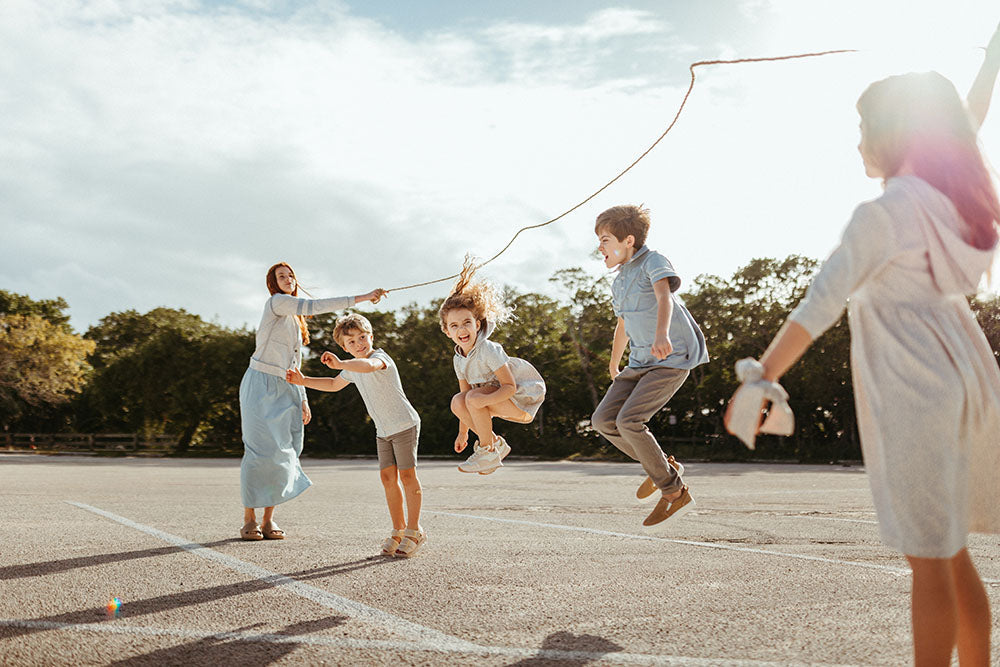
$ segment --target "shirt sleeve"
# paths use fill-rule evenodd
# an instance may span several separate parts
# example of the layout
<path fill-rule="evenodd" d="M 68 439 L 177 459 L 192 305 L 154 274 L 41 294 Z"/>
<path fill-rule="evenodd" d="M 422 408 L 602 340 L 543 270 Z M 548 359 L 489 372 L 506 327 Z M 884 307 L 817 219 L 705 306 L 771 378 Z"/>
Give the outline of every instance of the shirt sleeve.
<path fill-rule="evenodd" d="M 649 257 L 643 265 L 643 269 L 646 273 L 650 281 L 651 285 L 665 278 L 668 279 L 671 292 L 675 292 L 680 288 L 681 280 L 668 259 L 659 253 L 651 251 Z"/>
<path fill-rule="evenodd" d="M 342 370 L 337 377 L 341 377 L 346 381 L 350 383 L 355 383 L 356 377 L 354 373 L 346 370 Z"/>
<path fill-rule="evenodd" d="M 384 369 L 378 369 L 373 372 L 390 369 L 394 364 L 393 360 L 389 356 L 387 353 L 380 351 L 376 351 L 370 355 L 369 359 L 376 359 L 382 361 L 384 365 Z"/>
<path fill-rule="evenodd" d="M 458 380 L 466 380 L 466 378 L 460 367 L 460 361 L 457 354 L 453 358 L 453 366 L 456 376 Z"/>
<path fill-rule="evenodd" d="M 272 313 L 278 316 L 290 316 L 299 315 L 308 316 L 342 310 L 354 306 L 353 297 L 335 297 L 323 299 L 309 299 L 283 294 L 273 294 L 268 301 Z"/>
<path fill-rule="evenodd" d="M 806 329 L 814 340 L 837 322 L 845 307 L 849 296 L 891 259 L 890 251 L 893 241 L 891 217 L 881 205 L 875 202 L 867 202 L 857 208 L 843 233 L 841 241 L 821 267 L 811 284 L 804 298 L 789 316 L 789 320 L 795 321 Z"/>
<path fill-rule="evenodd" d="M 483 359 L 490 371 L 494 372 L 509 361 L 509 357 L 506 353 L 501 345 L 492 341 L 486 341 L 490 344 L 479 353 L 483 355 Z"/>

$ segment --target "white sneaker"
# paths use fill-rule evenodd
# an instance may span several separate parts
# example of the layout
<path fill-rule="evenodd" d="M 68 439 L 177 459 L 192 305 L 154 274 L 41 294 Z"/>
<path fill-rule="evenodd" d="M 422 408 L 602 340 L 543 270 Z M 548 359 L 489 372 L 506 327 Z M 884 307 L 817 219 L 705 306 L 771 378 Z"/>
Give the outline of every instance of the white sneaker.
<path fill-rule="evenodd" d="M 510 452 L 511 448 L 503 437 L 498 435 L 494 441 L 494 449 L 498 451 L 501 462 Z"/>
<path fill-rule="evenodd" d="M 474 453 L 463 463 L 458 466 L 459 471 L 467 473 L 475 473 L 487 471 L 491 472 L 503 465 L 500 459 L 499 452 L 495 450 L 492 451 L 487 449 L 478 443 L 474 447 Z"/>
<path fill-rule="evenodd" d="M 502 460 L 510 453 L 511 449 L 502 436 L 497 436 L 497 438 L 494 442 L 494 449 L 499 455 L 497 466 L 486 470 L 479 471 L 479 474 L 483 475 L 487 475 L 494 472 L 503 465 Z"/>

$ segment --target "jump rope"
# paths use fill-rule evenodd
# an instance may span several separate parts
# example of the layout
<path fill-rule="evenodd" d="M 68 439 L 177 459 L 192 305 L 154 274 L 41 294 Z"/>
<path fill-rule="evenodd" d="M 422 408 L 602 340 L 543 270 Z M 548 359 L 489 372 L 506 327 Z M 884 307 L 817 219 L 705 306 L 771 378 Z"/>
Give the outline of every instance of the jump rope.
<path fill-rule="evenodd" d="M 842 49 L 781 56 L 721 60 L 723 59 L 695 61 L 689 65 L 690 83 L 672 120 L 658 138 L 630 164 L 607 182 L 587 197 L 558 215 L 546 221 L 520 228 L 503 248 L 490 258 L 474 266 L 477 270 L 498 258 L 511 247 L 514 242 L 523 232 L 543 227 L 556 222 L 589 202 L 625 175 L 651 152 L 675 126 L 693 90 L 696 79 L 696 68 L 713 65 L 779 61 L 817 57 L 836 54 L 855 53 L 857 49 Z M 452 275 L 428 281 L 387 289 L 385 294 L 440 283 L 458 278 L 461 274 L 457 273 Z"/>

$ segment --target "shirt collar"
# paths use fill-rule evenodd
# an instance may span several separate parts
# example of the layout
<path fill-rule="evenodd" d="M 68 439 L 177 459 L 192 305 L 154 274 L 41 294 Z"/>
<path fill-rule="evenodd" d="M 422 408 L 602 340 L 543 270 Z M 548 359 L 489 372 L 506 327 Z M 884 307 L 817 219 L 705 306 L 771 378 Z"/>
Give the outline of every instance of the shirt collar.
<path fill-rule="evenodd" d="M 621 265 L 621 268 L 624 268 L 634 263 L 641 257 L 649 251 L 648 247 L 645 245 L 643 245 L 635 252 L 631 259 Z"/>

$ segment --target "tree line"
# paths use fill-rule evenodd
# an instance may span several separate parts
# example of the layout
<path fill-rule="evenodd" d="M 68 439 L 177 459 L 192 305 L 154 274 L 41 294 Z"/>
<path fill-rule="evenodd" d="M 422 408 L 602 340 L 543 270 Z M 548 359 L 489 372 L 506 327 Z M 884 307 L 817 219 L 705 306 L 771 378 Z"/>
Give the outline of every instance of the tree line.
<path fill-rule="evenodd" d="M 157 308 L 145 313 L 129 310 L 109 314 L 81 335 L 71 330 L 65 299 L 37 300 L 0 289 L 0 428 L 9 432 L 123 432 L 175 436 L 177 455 L 241 450 L 238 387 L 255 344 L 252 330 L 227 328 L 180 309 Z M 648 426 L 677 457 L 723 460 L 764 459 L 823 461 L 860 458 L 849 360 L 850 337 L 845 317 L 821 337 L 783 380 L 796 416 L 796 433 L 788 437 L 762 436 L 754 453 L 726 434 L 721 422 L 727 401 L 737 387 L 734 361 L 747 356 L 759 357 L 785 318 L 803 296 L 819 262 L 795 255 L 782 259 L 754 259 L 727 278 L 699 275 L 681 294 L 706 336 L 711 362 L 696 368 L 679 392 Z M 546 457 L 619 457 L 617 451 L 590 428 L 589 418 L 610 382 L 607 369 L 614 324 L 608 276 L 594 277 L 579 267 L 559 270 L 550 278 L 558 297 L 505 289 L 506 301 L 515 307 L 515 318 L 492 335 L 510 355 L 528 359 L 544 376 L 549 392 L 536 420 L 530 426 L 498 422 L 516 454 Z M 457 425 L 448 405 L 458 386 L 452 368 L 453 345 L 440 331 L 436 302 L 427 305 L 409 304 L 397 310 L 364 312 L 373 324 L 376 347 L 382 347 L 397 361 L 404 389 L 422 419 L 420 450 L 425 454 L 450 454 Z M 374 429 L 358 393 L 350 388 L 334 394 L 309 391 L 313 420 L 306 430 L 305 455 L 374 454 Z M 327 349 L 344 356 L 332 338 L 336 313 L 307 319 L 312 341 L 302 369 L 308 375 L 332 375 L 317 359 Z M 994 295 L 970 301 L 994 351 L 1000 350 L 1000 297 Z"/>

